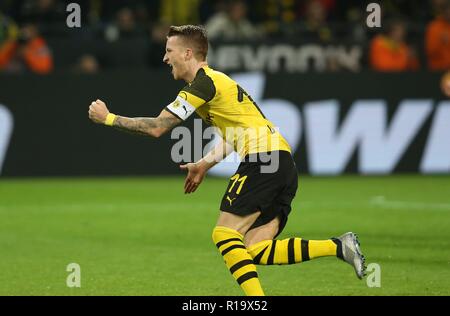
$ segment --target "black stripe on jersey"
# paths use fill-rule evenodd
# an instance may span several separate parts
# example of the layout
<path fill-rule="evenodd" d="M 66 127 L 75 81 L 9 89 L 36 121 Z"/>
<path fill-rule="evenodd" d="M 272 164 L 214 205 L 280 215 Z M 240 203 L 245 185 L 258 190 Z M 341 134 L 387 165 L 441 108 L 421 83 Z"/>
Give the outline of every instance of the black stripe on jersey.
<path fill-rule="evenodd" d="M 212 79 L 208 76 L 202 67 L 197 73 L 194 81 L 190 84 L 185 86 L 181 91 L 185 91 L 202 99 L 207 103 L 213 99 L 216 93 L 216 88 Z"/>
<path fill-rule="evenodd" d="M 241 86 L 237 85 L 237 89 L 238 91 L 237 96 L 238 102 L 243 102 L 244 98 L 243 100 L 244 94 L 250 100 L 261 115 L 264 119 L 266 119 L 265 115 L 262 112 L 256 103 L 252 98 Z"/>
<path fill-rule="evenodd" d="M 265 115 L 263 113 L 257 104 L 252 98 L 249 94 L 248 96 L 249 100 L 250 100 L 259 112 L 264 119 L 266 119 Z"/>

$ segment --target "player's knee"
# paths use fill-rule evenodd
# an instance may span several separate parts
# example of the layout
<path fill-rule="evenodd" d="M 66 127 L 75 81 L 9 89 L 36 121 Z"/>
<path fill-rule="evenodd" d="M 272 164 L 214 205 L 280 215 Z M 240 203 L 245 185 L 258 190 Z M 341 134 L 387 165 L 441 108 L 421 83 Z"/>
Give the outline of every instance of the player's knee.
<path fill-rule="evenodd" d="M 225 233 L 223 227 L 221 227 L 215 226 L 212 232 L 211 238 L 215 245 L 216 245 L 221 241 L 228 238 L 224 235 L 228 235 L 227 234 L 226 230 Z"/>
<path fill-rule="evenodd" d="M 244 244 L 247 248 L 251 248 L 254 245 L 267 240 L 273 240 L 278 232 L 279 228 L 279 219 L 275 219 L 270 222 L 262 226 L 253 229 L 249 231 L 245 235 L 244 240 Z"/>
<path fill-rule="evenodd" d="M 248 238 L 247 239 L 247 235 L 244 239 L 244 245 L 247 249 L 253 245 L 254 243 L 253 241 Z"/>
<path fill-rule="evenodd" d="M 217 226 L 213 229 L 211 237 L 215 245 L 221 241 L 234 238 L 243 239 L 243 236 L 237 231 L 231 228 L 226 227 L 222 226 Z"/>
<path fill-rule="evenodd" d="M 252 246 L 260 242 L 269 239 L 267 238 L 259 238 L 256 236 L 251 236 L 251 237 L 246 235 L 244 239 L 244 244 L 247 249 L 252 248 Z"/>

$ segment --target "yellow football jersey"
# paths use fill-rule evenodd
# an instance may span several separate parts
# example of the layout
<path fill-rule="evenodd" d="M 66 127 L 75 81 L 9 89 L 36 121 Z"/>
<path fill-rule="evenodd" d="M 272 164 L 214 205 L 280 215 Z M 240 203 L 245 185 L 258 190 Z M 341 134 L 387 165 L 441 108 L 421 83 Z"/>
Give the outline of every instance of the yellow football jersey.
<path fill-rule="evenodd" d="M 168 105 L 165 109 L 185 121 L 194 111 L 208 124 L 216 127 L 224 139 L 233 146 L 234 150 L 243 158 L 249 154 L 280 150 L 291 152 L 289 144 L 274 126 L 264 115 L 248 93 L 226 74 L 212 69 L 206 65 L 197 72 L 195 79 L 180 91 L 175 101 Z"/>

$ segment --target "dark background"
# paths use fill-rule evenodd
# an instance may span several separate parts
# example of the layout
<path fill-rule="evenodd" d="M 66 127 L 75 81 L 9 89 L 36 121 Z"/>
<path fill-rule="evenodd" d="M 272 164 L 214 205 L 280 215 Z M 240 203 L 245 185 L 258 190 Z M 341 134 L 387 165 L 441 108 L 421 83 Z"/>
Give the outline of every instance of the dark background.
<path fill-rule="evenodd" d="M 171 146 L 178 140 L 171 140 L 169 133 L 158 139 L 153 139 L 126 134 L 107 127 L 94 124 L 88 119 L 88 105 L 98 98 L 104 100 L 112 112 L 128 116 L 155 116 L 174 99 L 183 83 L 172 79 L 168 70 L 152 72 L 145 70 L 116 70 L 94 76 L 84 75 L 52 74 L 44 77 L 32 75 L 22 76 L 0 76 L 0 103 L 8 107 L 14 118 L 14 130 L 2 172 L 3 176 L 54 176 L 77 175 L 123 175 L 174 174 L 179 172 L 178 165 L 172 162 L 170 154 Z M 394 114 L 400 100 L 407 99 L 433 99 L 435 103 L 444 99 L 439 89 L 440 73 L 378 74 L 373 73 L 345 74 L 267 74 L 263 99 L 275 98 L 287 100 L 300 106 L 301 113 L 304 102 L 337 98 L 341 104 L 340 119 L 344 119 L 351 104 L 358 99 L 386 99 L 389 106 L 389 115 Z M 432 113 L 424 124 L 395 169 L 399 172 L 417 172 L 418 167 L 434 113 Z M 305 141 L 305 130 L 303 130 L 301 143 L 294 155 L 300 172 L 307 173 L 308 169 Z M 347 172 L 356 172 L 357 157 L 356 150 L 346 169 Z M 184 124 L 192 129 L 193 121 L 192 117 Z"/>

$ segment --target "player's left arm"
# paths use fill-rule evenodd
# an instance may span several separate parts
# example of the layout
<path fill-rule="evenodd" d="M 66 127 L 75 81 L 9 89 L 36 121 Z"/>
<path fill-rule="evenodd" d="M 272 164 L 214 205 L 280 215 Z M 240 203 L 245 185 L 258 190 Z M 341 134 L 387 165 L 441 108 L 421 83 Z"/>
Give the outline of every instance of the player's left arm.
<path fill-rule="evenodd" d="M 137 117 L 133 118 L 117 115 L 110 113 L 105 103 L 99 99 L 94 102 L 92 102 L 89 108 L 89 117 L 94 123 L 109 125 L 123 131 L 145 136 L 151 136 L 157 138 L 173 128 L 175 126 L 183 121 L 165 109 L 162 110 L 158 117 Z"/>
<path fill-rule="evenodd" d="M 227 142 L 223 139 L 220 139 L 219 143 L 201 159 L 195 163 L 190 163 L 180 166 L 181 169 L 188 171 L 185 181 L 184 190 L 186 194 L 195 192 L 196 190 L 203 180 L 208 170 L 227 157 L 234 150 L 232 145 Z"/>

